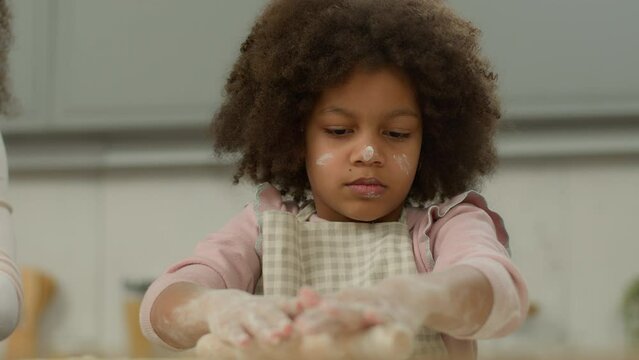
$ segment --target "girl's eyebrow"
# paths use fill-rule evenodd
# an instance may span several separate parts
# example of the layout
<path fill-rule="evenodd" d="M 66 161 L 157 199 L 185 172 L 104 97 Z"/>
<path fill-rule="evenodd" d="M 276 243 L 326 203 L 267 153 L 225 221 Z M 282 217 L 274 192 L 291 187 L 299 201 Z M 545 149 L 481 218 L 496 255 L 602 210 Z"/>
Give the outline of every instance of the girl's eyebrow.
<path fill-rule="evenodd" d="M 391 111 L 385 114 L 384 117 L 386 119 L 391 119 L 396 117 L 405 116 L 409 116 L 417 118 L 418 120 L 422 117 L 415 111 L 411 109 L 407 108 L 400 108 Z"/>
<path fill-rule="evenodd" d="M 349 118 L 356 118 L 356 116 L 354 113 L 343 108 L 333 106 L 329 106 L 320 110 L 320 114 L 331 113 L 337 114 L 345 116 Z"/>
<path fill-rule="evenodd" d="M 401 116 L 411 116 L 421 120 L 421 116 L 415 111 L 411 109 L 407 108 L 398 108 L 383 114 L 383 119 L 390 119 Z M 331 113 L 337 114 L 345 116 L 349 118 L 356 118 L 356 115 L 352 112 L 340 107 L 330 106 L 320 110 L 320 114 Z"/>

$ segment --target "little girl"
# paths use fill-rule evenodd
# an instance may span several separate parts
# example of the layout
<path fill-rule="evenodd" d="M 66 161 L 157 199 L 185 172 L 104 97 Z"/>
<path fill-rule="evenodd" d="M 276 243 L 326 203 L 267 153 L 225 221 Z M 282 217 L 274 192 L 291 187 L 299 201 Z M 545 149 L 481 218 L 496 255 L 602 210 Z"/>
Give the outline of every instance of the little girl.
<path fill-rule="evenodd" d="M 241 154 L 235 181 L 245 176 L 258 185 L 256 199 L 221 229 L 198 244 L 194 255 L 168 268 L 149 288 L 141 308 L 141 327 L 148 338 L 176 349 L 192 348 L 205 333 L 236 349 L 285 346 L 288 341 L 315 334 L 349 335 L 387 324 L 399 324 L 416 335 L 412 358 L 476 359 L 476 339 L 500 337 L 513 332 L 523 321 L 528 308 L 525 282 L 509 258 L 507 234 L 501 219 L 472 188 L 496 166 L 493 138 L 500 112 L 495 93 L 495 76 L 478 52 L 478 30 L 452 12 L 441 0 L 277 0 L 270 2 L 253 27 L 226 84 L 226 99 L 211 123 L 216 152 Z"/>

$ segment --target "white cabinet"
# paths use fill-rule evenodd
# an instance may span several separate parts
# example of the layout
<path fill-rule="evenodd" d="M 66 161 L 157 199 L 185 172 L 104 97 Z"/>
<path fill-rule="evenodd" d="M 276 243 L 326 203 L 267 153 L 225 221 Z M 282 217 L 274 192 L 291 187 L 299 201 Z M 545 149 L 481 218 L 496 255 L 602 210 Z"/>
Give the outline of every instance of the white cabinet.
<path fill-rule="evenodd" d="M 47 90 L 46 86 L 48 77 L 52 75 L 47 70 L 49 63 L 47 56 L 48 44 L 46 40 L 49 20 L 48 13 L 51 3 L 31 0 L 11 2 L 13 41 L 9 57 L 9 75 L 10 91 L 13 98 L 9 112 L 13 115 L 9 118 L 1 118 L 3 134 L 6 127 L 14 125 L 26 128 L 34 128 L 43 126 L 42 122 L 46 105 Z"/>
<path fill-rule="evenodd" d="M 205 125 L 219 103 L 226 77 L 254 18 L 264 4 L 264 0 L 220 1 L 194 0 L 134 0 L 65 0 L 44 2 L 22 0 L 13 3 L 16 42 L 11 67 L 16 95 L 23 104 L 23 112 L 17 119 L 3 120 L 3 131 L 18 131 L 44 127 L 50 130 L 106 130 L 134 128 L 153 128 L 164 126 L 187 127 Z"/>
<path fill-rule="evenodd" d="M 154 166 L 175 164 L 176 157 L 184 165 L 199 166 L 210 162 L 211 146 L 206 138 L 207 124 L 221 102 L 225 80 L 254 19 L 268 0 L 21 0 L 13 2 L 15 43 L 11 57 L 11 74 L 15 96 L 21 104 L 20 116 L 0 120 L 13 168 L 58 167 L 68 161 L 67 167 L 137 166 L 147 164 Z M 586 155 L 639 154 L 639 43 L 639 24 L 632 16 L 639 13 L 639 2 L 632 0 L 450 0 L 451 5 L 482 29 L 483 52 L 493 63 L 498 74 L 505 122 L 497 140 L 500 156 L 509 158 Z M 175 129 L 190 134 L 179 138 L 180 145 L 166 148 L 160 141 L 176 139 Z M 42 153 L 40 148 L 32 148 L 46 138 L 56 153 Z M 86 134 L 90 133 L 99 150 L 85 151 Z M 168 151 L 175 155 L 168 162 L 164 154 Z M 83 158 L 75 162 L 65 160 L 79 156 Z"/>
<path fill-rule="evenodd" d="M 225 79 L 254 18 L 265 4 L 266 0 L 184 0 L 180 1 L 164 0 L 64 0 L 50 1 L 22 0 L 13 2 L 15 43 L 12 55 L 11 69 L 16 97 L 20 99 L 23 112 L 18 119 L 2 121 L 3 131 L 40 128 L 52 130 L 87 130 L 199 126 L 206 124 L 220 102 Z M 483 52 L 494 64 L 500 80 L 500 88 L 506 119 L 539 119 L 565 117 L 601 117 L 639 115 L 639 24 L 633 17 L 639 13 L 639 2 L 632 0 L 536 0 L 452 0 L 451 5 L 479 26 L 482 31 Z"/>
<path fill-rule="evenodd" d="M 507 118 L 544 119 L 542 118 L 633 116 L 639 115 L 639 24 L 635 19 L 639 13 L 639 3 L 635 0 L 480 0 L 450 0 L 451 4 L 482 29 L 482 48 L 494 65 L 500 80 L 502 101 Z"/>

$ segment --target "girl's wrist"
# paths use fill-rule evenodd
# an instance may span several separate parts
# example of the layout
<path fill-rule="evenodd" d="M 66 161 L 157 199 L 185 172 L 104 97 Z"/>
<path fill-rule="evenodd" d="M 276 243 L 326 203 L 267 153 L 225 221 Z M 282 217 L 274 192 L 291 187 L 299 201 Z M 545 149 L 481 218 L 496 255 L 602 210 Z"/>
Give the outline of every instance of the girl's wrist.
<path fill-rule="evenodd" d="M 237 301 L 242 296 L 251 296 L 243 291 L 232 289 L 210 289 L 190 283 L 180 283 L 172 285 L 171 291 L 180 299 L 173 299 L 170 311 L 157 317 L 154 327 L 162 339 L 170 345 L 177 348 L 191 348 L 199 338 L 209 332 L 209 317 L 217 312 L 222 311 L 228 306 L 229 302 Z"/>
<path fill-rule="evenodd" d="M 212 289 L 206 291 L 198 297 L 198 301 L 206 313 L 209 314 L 213 311 L 219 310 L 221 308 L 226 306 L 230 302 L 235 302 L 240 299 L 245 298 L 252 296 L 252 295 L 244 291 L 236 289 Z"/>
<path fill-rule="evenodd" d="M 418 274 L 416 275 L 404 275 L 388 278 L 379 283 L 377 287 L 389 300 L 396 303 L 407 310 L 424 325 L 428 326 L 428 319 L 432 318 L 433 314 L 438 312 L 442 305 L 442 300 L 444 297 L 444 290 L 440 286 L 429 281 L 426 274 Z"/>
<path fill-rule="evenodd" d="M 200 324 L 198 321 L 198 307 L 199 299 L 204 292 L 204 288 L 198 285 L 187 282 L 179 282 L 170 285 L 166 288 L 158 295 L 153 304 L 150 311 L 151 325 L 155 332 L 164 342 L 173 347 L 179 349 L 191 348 L 195 343 L 200 332 L 206 331 L 206 323 Z"/>

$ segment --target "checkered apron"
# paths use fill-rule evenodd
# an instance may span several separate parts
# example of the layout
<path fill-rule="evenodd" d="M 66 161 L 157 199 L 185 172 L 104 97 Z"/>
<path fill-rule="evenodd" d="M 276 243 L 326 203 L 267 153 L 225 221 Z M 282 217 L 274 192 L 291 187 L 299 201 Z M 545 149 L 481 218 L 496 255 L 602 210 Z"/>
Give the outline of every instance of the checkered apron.
<path fill-rule="evenodd" d="M 398 222 L 373 223 L 335 222 L 328 221 L 318 222 L 308 222 L 311 215 L 315 213 L 314 205 L 310 202 L 296 215 L 281 211 L 266 211 L 258 213 L 258 220 L 261 225 L 261 233 L 256 246 L 262 253 L 262 277 L 255 292 L 269 295 L 295 296 L 302 285 L 310 286 L 322 294 L 330 294 L 345 288 L 371 286 L 385 278 L 396 275 L 417 273 L 411 237 L 409 233 L 404 212 Z M 447 351 L 440 334 L 425 327 L 416 336 L 415 350 L 410 359 L 447 359 Z"/>

